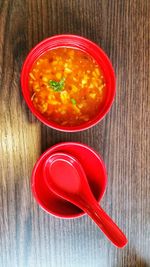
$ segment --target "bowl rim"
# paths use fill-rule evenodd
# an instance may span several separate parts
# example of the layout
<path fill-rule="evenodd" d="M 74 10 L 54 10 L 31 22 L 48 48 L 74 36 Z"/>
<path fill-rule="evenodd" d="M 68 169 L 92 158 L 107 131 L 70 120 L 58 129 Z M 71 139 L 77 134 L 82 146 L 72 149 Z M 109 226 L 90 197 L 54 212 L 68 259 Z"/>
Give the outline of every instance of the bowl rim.
<path fill-rule="evenodd" d="M 55 217 L 65 219 L 72 219 L 81 217 L 87 214 L 83 211 L 82 211 L 75 215 L 69 215 L 63 216 L 65 215 L 59 215 L 56 213 L 52 211 L 49 211 L 49 209 L 43 206 L 43 202 L 40 199 L 36 192 L 34 178 L 35 180 L 36 171 L 43 158 L 46 158 L 47 161 L 46 155 L 47 157 L 50 151 L 60 147 L 60 148 L 65 145 L 74 145 L 84 147 L 91 151 L 97 158 L 101 164 L 102 170 L 103 168 L 104 177 L 105 177 L 103 189 L 102 194 L 98 196 L 97 202 L 100 202 L 103 197 L 104 197 L 107 187 L 108 180 L 107 171 L 105 164 L 100 154 L 99 154 L 92 148 L 86 144 L 85 144 L 78 142 L 61 142 L 50 147 L 38 158 L 33 168 L 30 181 L 31 190 L 34 197 L 34 198 L 39 206 L 47 213 L 52 215 Z"/>
<path fill-rule="evenodd" d="M 54 35 L 47 38 L 46 38 L 33 47 L 27 55 L 22 67 L 21 74 L 21 83 L 22 93 L 26 103 L 28 107 L 34 116 L 44 124 L 49 127 L 56 130 L 64 132 L 77 132 L 86 130 L 94 126 L 102 120 L 108 113 L 111 108 L 112 104 L 113 104 L 116 92 L 116 82 L 115 73 L 111 62 L 107 55 L 102 49 L 100 46 L 99 46 L 94 42 L 84 37 L 79 35 L 69 34 L 57 34 L 59 35 Z M 102 113 L 98 113 L 93 119 L 80 125 L 76 126 L 62 126 L 52 121 L 50 121 L 40 113 L 36 110 L 32 103 L 30 98 L 27 96 L 26 92 L 25 79 L 27 78 L 26 71 L 28 65 L 31 61 L 31 59 L 35 52 L 38 51 L 48 43 L 56 40 L 58 41 L 63 40 L 61 41 L 68 39 L 72 40 L 72 38 L 76 38 L 76 42 L 78 41 L 82 42 L 86 42 L 87 51 L 84 53 L 88 53 L 89 48 L 87 46 L 87 42 L 89 44 L 88 45 L 94 47 L 98 50 L 100 55 L 102 56 L 105 61 L 105 62 L 108 67 L 111 74 L 112 87 L 111 98 L 109 101 L 109 104 Z M 69 45 L 64 45 L 66 47 L 71 47 L 71 44 L 67 44 Z M 62 47 L 63 45 L 61 45 L 57 44 L 57 47 Z M 56 46 L 52 47 L 54 48 L 48 49 L 46 51 L 56 48 Z M 82 50 L 81 47 L 76 46 L 76 48 Z M 39 57 L 42 53 L 41 53 L 37 56 Z M 93 58 L 96 60 L 96 57 Z M 33 62 L 35 61 L 34 59 Z"/>

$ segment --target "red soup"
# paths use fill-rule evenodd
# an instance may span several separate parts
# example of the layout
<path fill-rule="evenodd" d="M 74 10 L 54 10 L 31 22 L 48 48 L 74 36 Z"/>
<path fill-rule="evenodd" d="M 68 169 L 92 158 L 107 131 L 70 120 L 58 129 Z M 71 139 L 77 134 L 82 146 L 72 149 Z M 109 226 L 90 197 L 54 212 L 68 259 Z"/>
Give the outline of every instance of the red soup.
<path fill-rule="evenodd" d="M 95 60 L 91 56 L 84 52 L 76 49 L 63 47 L 48 51 L 38 58 L 33 65 L 29 77 L 29 86 L 31 94 L 31 99 L 35 108 L 49 120 L 63 126 L 75 126 L 80 125 L 94 118 L 99 112 L 104 100 L 106 88 L 105 82 L 102 71 Z"/>

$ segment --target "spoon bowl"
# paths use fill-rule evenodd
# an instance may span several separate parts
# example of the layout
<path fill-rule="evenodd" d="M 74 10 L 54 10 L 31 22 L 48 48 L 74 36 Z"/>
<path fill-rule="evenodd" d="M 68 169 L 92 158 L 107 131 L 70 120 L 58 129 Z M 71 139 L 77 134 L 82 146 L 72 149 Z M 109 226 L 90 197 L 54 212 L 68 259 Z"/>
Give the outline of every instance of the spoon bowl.
<path fill-rule="evenodd" d="M 37 161 L 32 172 L 31 183 L 32 192 L 35 199 L 42 209 L 48 213 L 52 215 L 60 218 L 67 219 L 76 218 L 85 215 L 85 212 L 70 202 L 60 197 L 49 188 L 48 187 L 44 179 L 44 174 L 43 169 L 45 165 L 46 160 L 53 154 L 57 152 L 61 152 L 66 153 L 73 156 L 79 161 L 83 168 L 85 173 L 91 190 L 96 200 L 99 202 L 102 198 L 105 192 L 107 183 L 107 177 L 105 165 L 103 161 L 99 155 L 90 147 L 85 144 L 74 142 L 63 142 L 65 143 L 60 143 L 53 146 L 46 150 L 40 157 Z"/>

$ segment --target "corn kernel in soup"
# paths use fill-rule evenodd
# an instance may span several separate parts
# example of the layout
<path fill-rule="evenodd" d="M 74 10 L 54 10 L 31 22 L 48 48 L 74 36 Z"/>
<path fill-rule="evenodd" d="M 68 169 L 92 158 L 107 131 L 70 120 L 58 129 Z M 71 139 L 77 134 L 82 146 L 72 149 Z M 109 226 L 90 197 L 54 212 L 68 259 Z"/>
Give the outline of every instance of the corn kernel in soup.
<path fill-rule="evenodd" d="M 96 61 L 89 55 L 82 51 L 76 49 L 63 47 L 48 51 L 38 58 L 33 65 L 30 73 L 29 74 L 29 86 L 31 94 L 31 99 L 35 108 L 49 120 L 63 126 L 77 126 L 89 121 L 97 116 L 104 100 L 106 86 L 102 72 Z"/>

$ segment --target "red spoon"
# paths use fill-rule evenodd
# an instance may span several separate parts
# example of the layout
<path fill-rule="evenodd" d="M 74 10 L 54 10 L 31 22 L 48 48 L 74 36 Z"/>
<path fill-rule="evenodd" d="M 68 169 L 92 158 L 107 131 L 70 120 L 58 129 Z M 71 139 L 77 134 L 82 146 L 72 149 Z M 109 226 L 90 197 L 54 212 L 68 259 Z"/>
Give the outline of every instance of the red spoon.
<path fill-rule="evenodd" d="M 63 153 L 55 153 L 49 157 L 45 164 L 44 169 L 44 173 L 45 181 L 48 187 L 55 193 L 61 197 L 74 204 L 87 213 L 93 220 L 103 232 L 112 242 L 115 245 L 120 248 L 124 247 L 127 243 L 127 239 L 125 235 L 99 205 L 95 199 L 92 193 L 90 188 L 84 171 L 80 163 L 73 157 L 67 154 Z"/>

